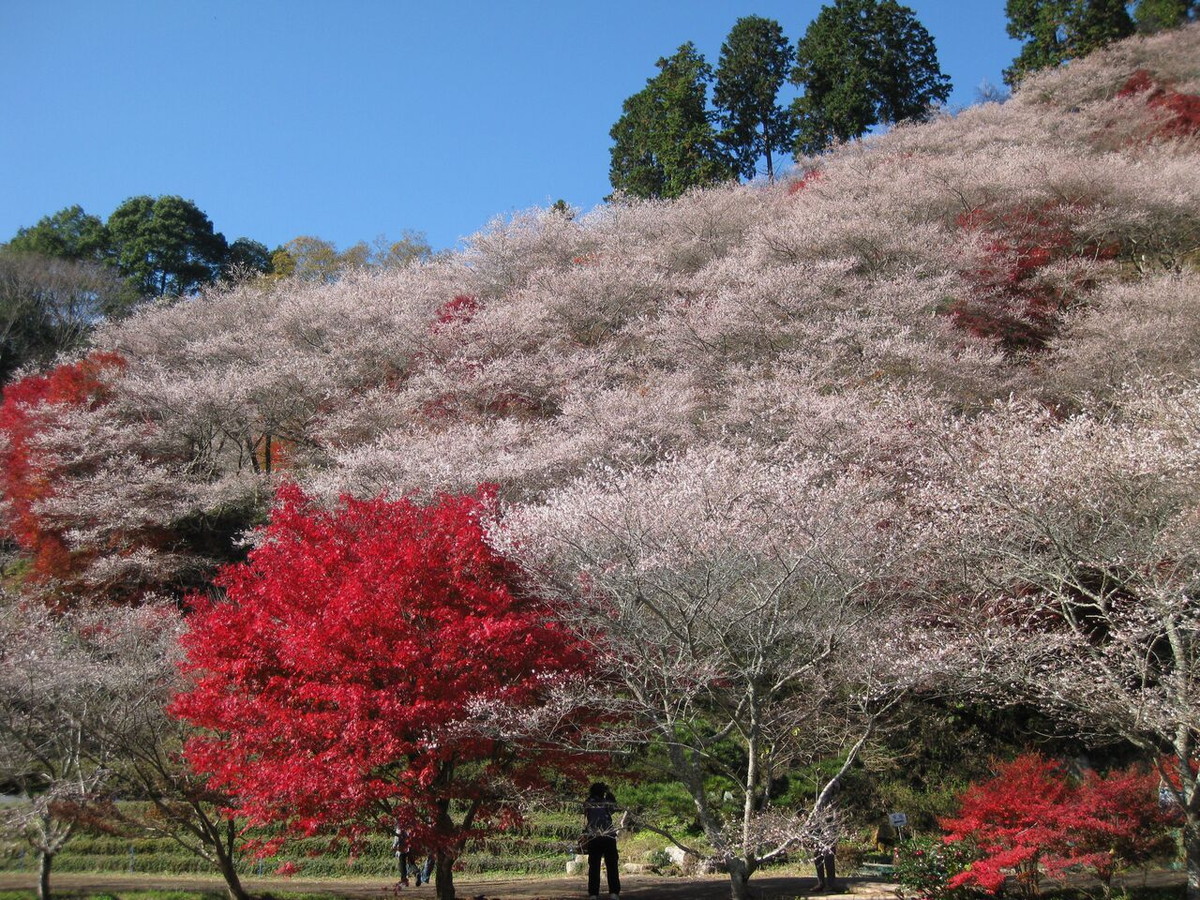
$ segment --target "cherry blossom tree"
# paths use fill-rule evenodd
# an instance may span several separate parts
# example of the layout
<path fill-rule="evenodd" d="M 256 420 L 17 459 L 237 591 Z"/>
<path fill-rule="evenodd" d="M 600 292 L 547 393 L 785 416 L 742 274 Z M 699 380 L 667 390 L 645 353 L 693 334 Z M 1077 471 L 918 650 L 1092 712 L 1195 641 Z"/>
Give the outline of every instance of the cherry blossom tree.
<path fill-rule="evenodd" d="M 1200 727 L 1195 700 L 1200 662 L 1200 622 L 1195 601 L 1198 492 L 1196 454 L 1200 396 L 1194 385 L 1183 390 L 1145 384 L 1121 398 L 1120 412 L 1101 418 L 1081 415 L 1060 422 L 1042 410 L 1014 404 L 961 428 L 946 444 L 946 470 L 927 500 L 942 535 L 940 573 L 960 572 L 960 577 L 938 584 L 939 595 L 949 597 L 947 642 L 962 641 L 970 684 L 997 696 L 1024 697 L 1081 735 L 1119 737 L 1140 748 L 1158 767 L 1184 818 L 1183 843 L 1187 859 L 1189 897 L 1200 896 L 1200 794 L 1196 773 Z"/>
<path fill-rule="evenodd" d="M 897 509 L 888 483 L 852 469 L 839 471 L 818 457 L 786 462 L 757 457 L 748 447 L 686 453 L 645 471 L 605 470 L 556 494 L 542 506 L 513 511 L 497 539 L 522 552 L 533 573 L 567 602 L 560 604 L 573 628 L 594 645 L 595 664 L 615 685 L 611 707 L 641 729 L 614 735 L 615 740 L 651 741 L 664 747 L 670 771 L 690 793 L 706 838 L 730 874 L 733 897 L 748 896 L 748 879 L 760 865 L 796 848 L 829 846 L 836 838 L 836 785 L 895 700 L 921 676 L 905 665 L 908 654 L 894 640 L 894 602 L 902 593 L 897 576 L 910 548 L 892 523 Z M 788 767 L 832 754 L 842 763 L 809 809 L 773 808 L 767 788 Z"/>
<path fill-rule="evenodd" d="M 0 751 L 0 778 L 17 788 L 19 803 L 5 806 L 0 814 L 0 830 L 28 844 L 39 856 L 38 894 L 42 900 L 49 900 L 53 861 L 84 821 L 100 816 L 105 808 L 122 744 L 113 735 L 125 734 L 129 718 L 153 699 L 161 684 L 146 678 L 146 667 L 134 663 L 150 646 L 161 647 L 161 635 L 172 636 L 175 612 L 147 606 L 137 610 L 78 610 L 56 617 L 43 607 L 0 594 Z"/>
<path fill-rule="evenodd" d="M 520 812 L 521 794 L 543 788 L 556 768 L 570 773 L 584 758 L 557 748 L 556 738 L 583 727 L 583 709 L 559 704 L 560 686 L 585 670 L 584 646 L 554 621 L 548 603 L 526 590 L 516 566 L 484 544 L 485 519 L 493 514 L 489 493 L 443 498 L 426 508 L 406 500 L 346 501 L 332 512 L 315 508 L 298 488 L 288 487 L 282 493 L 262 542 L 246 563 L 225 570 L 218 581 L 228 599 L 197 603 L 184 643 L 192 685 L 173 703 L 174 714 L 209 732 L 188 742 L 188 757 L 214 788 L 236 794 L 239 811 L 254 823 L 278 822 L 291 834 L 360 836 L 373 829 L 403 829 L 415 844 L 436 854 L 437 897 L 454 898 L 453 865 L 467 839 Z"/>
<path fill-rule="evenodd" d="M 232 813 L 233 797 L 208 787 L 204 778 L 192 772 L 183 754 L 184 744 L 197 730 L 167 714 L 168 705 L 184 686 L 179 667 L 183 652 L 178 640 L 185 627 L 183 618 L 176 610 L 160 608 L 117 613 L 105 612 L 105 618 L 128 634 L 112 664 L 120 666 L 128 686 L 138 685 L 135 691 L 123 692 L 116 714 L 99 719 L 93 729 L 94 740 L 110 752 L 108 794 L 139 798 L 140 803 L 106 802 L 96 808 L 95 825 L 125 833 L 146 834 L 170 840 L 189 853 L 211 864 L 224 880 L 230 900 L 247 900 L 249 895 L 240 880 L 239 863 L 246 857 L 250 840 L 241 821 Z"/>
<path fill-rule="evenodd" d="M 31 560 L 31 582 L 44 582 L 71 576 L 82 563 L 72 552 L 62 529 L 51 526 L 40 513 L 40 504 L 55 495 L 58 489 L 53 465 L 48 463 L 41 451 L 40 440 L 64 416 L 74 411 L 95 409 L 109 402 L 112 394 L 110 383 L 113 373 L 124 365 L 124 360 L 113 354 L 95 354 L 76 363 L 58 366 L 46 375 L 31 374 L 6 388 L 0 410 L 0 487 L 3 492 L 3 528 Z"/>
<path fill-rule="evenodd" d="M 230 533 L 240 531 L 256 510 L 227 482 L 215 484 L 196 476 L 186 444 L 153 423 L 130 414 L 122 373 L 127 366 L 123 357 L 105 351 L 56 368 L 44 376 L 32 375 L 9 387 L 0 414 L 4 476 L 0 481 L 5 501 L 5 526 L 31 563 L 21 591 L 57 608 L 82 603 L 134 604 L 161 595 L 179 596 L 206 581 L 219 561 L 239 556 Z"/>

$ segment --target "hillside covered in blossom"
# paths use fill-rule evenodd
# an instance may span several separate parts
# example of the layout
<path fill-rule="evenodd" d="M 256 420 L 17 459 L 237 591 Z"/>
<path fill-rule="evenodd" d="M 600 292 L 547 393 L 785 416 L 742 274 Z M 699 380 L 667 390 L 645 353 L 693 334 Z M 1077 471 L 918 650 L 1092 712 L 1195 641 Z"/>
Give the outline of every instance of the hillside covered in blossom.
<path fill-rule="evenodd" d="M 495 222 L 459 252 L 410 269 L 319 283 L 252 283 L 140 314 L 95 338 L 105 403 L 56 408 L 38 440 L 55 463 L 32 530 L 62 534 L 88 579 L 156 585 L 207 564 L 211 526 L 229 533 L 260 514 L 281 477 L 325 498 L 459 491 L 492 481 L 508 504 L 539 504 L 587 485 L 668 462 L 703 472 L 724 457 L 781 464 L 819 456 L 832 471 L 887 470 L 942 416 L 970 421 L 1000 400 L 1064 415 L 1125 416 L 1137 397 L 1186 384 L 1197 376 L 1200 193 L 1197 153 L 1200 30 L 1190 29 L 1134 41 L 1029 80 L 1010 102 L 985 104 L 808 159 L 783 181 L 698 192 L 675 202 L 613 202 L 584 217 L 537 209 Z"/>
<path fill-rule="evenodd" d="M 330 283 L 254 280 L 147 311 L 98 331 L 88 356 L 6 387 L 0 418 L 7 524 L 22 559 L 8 590 L 64 607 L 100 600 L 124 604 L 207 591 L 217 566 L 243 557 L 281 485 L 327 509 L 341 497 L 428 500 L 494 485 L 492 544 L 521 565 L 541 591 L 579 612 L 579 631 L 614 649 L 610 662 L 660 735 L 676 735 L 700 700 L 740 721 L 761 701 L 764 717 L 743 734 L 748 756 L 746 819 L 731 858 L 767 858 L 771 833 L 752 831 L 760 739 L 812 740 L 795 760 L 855 752 L 896 699 L 931 677 L 979 673 L 1090 734 L 1112 733 L 1152 757 L 1174 754 L 1194 837 L 1188 851 L 1200 892 L 1200 798 L 1195 779 L 1200 661 L 1200 221 L 1200 25 L 1120 43 L 1067 66 L 1028 77 L 1010 101 L 978 105 L 805 159 L 780 181 L 698 191 L 671 202 L 616 200 L 586 215 L 548 208 L 498 220 L 458 251 L 404 269 L 345 275 Z M 802 726 L 835 708 L 860 731 Z"/>

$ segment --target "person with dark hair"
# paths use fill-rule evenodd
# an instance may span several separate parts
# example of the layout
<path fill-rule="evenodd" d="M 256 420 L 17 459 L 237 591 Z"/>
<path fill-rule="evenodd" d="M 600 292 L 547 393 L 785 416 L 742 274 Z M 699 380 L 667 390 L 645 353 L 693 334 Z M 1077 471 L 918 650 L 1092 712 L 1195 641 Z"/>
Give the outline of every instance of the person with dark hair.
<path fill-rule="evenodd" d="M 598 782 L 591 785 L 588 796 L 583 805 L 583 810 L 586 821 L 583 841 L 588 860 L 588 886 L 589 900 L 599 900 L 600 868 L 603 861 L 607 880 L 610 900 L 619 900 L 620 882 L 618 866 L 617 829 L 613 821 L 613 814 L 617 809 L 615 797 L 605 783 Z"/>

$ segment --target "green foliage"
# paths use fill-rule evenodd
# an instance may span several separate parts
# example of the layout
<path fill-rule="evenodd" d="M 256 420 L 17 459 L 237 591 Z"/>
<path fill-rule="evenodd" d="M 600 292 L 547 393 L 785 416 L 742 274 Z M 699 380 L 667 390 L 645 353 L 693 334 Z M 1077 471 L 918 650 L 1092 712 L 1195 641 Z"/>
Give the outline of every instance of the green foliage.
<path fill-rule="evenodd" d="M 774 178 L 772 153 L 790 146 L 794 137 L 794 121 L 789 111 L 778 105 L 778 93 L 790 75 L 795 52 L 777 21 L 755 16 L 738 19 L 721 49 L 721 56 L 715 74 L 714 101 L 723 128 L 720 138 L 734 160 L 740 176 L 752 179 L 756 173 L 758 160 L 765 156 L 768 178 Z"/>
<path fill-rule="evenodd" d="M 1007 0 L 1005 11 L 1008 17 L 1007 32 L 1011 38 L 1023 41 L 1022 49 L 1012 65 L 1003 72 L 1003 80 L 1012 87 L 1030 72 L 1084 56 L 1096 49 L 1134 32 L 1134 23 L 1123 0 Z"/>
<path fill-rule="evenodd" d="M 10 250 L 59 259 L 101 261 L 109 255 L 112 241 L 105 225 L 98 217 L 88 214 L 77 204 L 40 219 L 33 227 L 20 229 L 8 244 Z"/>
<path fill-rule="evenodd" d="M 946 883 L 954 876 L 965 870 L 978 857 L 975 849 L 967 842 L 946 843 L 937 837 L 922 836 L 905 842 L 899 849 L 896 858 L 896 877 L 906 894 L 910 892 L 923 900 L 963 900 L 967 898 L 980 896 L 981 892 L 967 886 L 948 888 Z"/>
<path fill-rule="evenodd" d="M 794 102 L 793 109 L 798 121 L 796 153 L 819 153 L 835 142 L 860 137 L 876 125 L 923 119 L 930 105 L 947 100 L 951 87 L 949 78 L 941 72 L 933 39 L 908 7 L 891 0 L 837 0 L 822 9 L 799 42 L 792 80 L 804 87 L 804 94 Z"/>
<path fill-rule="evenodd" d="M 119 271 L 144 297 L 185 296 L 220 276 L 228 254 L 228 247 L 224 235 L 214 231 L 211 221 L 193 202 L 174 195 L 152 197 L 143 195 L 131 198 L 122 204 L 110 215 L 107 226 L 114 248 L 114 261 Z"/>
<path fill-rule="evenodd" d="M 333 242 L 315 236 L 301 235 L 274 251 L 270 258 L 271 269 L 267 270 L 278 276 L 318 283 L 332 283 L 338 280 L 348 271 L 365 268 L 385 269 L 406 267 L 433 258 L 432 249 L 423 233 L 405 229 L 400 240 L 394 242 L 381 235 L 371 246 L 361 241 L 340 252 Z"/>
<path fill-rule="evenodd" d="M 614 788 L 621 806 L 631 811 L 635 822 L 643 818 L 656 827 L 666 830 L 678 830 L 694 834 L 697 830 L 695 821 L 696 815 L 694 802 L 682 785 L 676 781 L 642 781 L 625 783 L 615 780 Z"/>
<path fill-rule="evenodd" d="M 648 80 L 646 88 L 624 101 L 622 115 L 609 133 L 615 143 L 611 149 L 610 181 L 615 192 L 643 198 L 675 198 L 694 187 L 712 185 L 735 177 L 735 165 L 720 148 L 707 106 L 707 89 L 712 77 L 712 70 L 692 42 L 687 42 L 671 57 L 658 59 L 659 74 Z"/>
<path fill-rule="evenodd" d="M 1135 7 L 1133 18 L 1138 30 L 1142 32 L 1154 32 L 1180 26 L 1196 18 L 1200 5 L 1196 0 L 1140 0 Z"/>
<path fill-rule="evenodd" d="M 799 152 L 819 152 L 835 142 L 863 135 L 876 122 L 870 95 L 868 62 L 861 46 L 863 38 L 861 21 L 864 4 L 859 0 L 840 0 L 833 7 L 824 6 L 799 43 L 793 81 L 804 86 L 805 94 L 794 102 L 793 109 L 799 123 L 796 146 Z"/>
<path fill-rule="evenodd" d="M 255 273 L 270 274 L 273 270 L 271 253 L 265 245 L 260 242 L 243 237 L 239 238 L 229 245 L 224 271 L 227 276 L 235 276 L 246 273 Z"/>
<path fill-rule="evenodd" d="M 525 826 L 469 843 L 455 870 L 475 875 L 560 875 L 568 849 L 579 833 L 580 817 L 574 809 L 561 812 L 550 811 L 533 814 Z M 125 873 L 185 876 L 217 874 L 214 866 L 165 837 L 123 837 L 87 832 L 76 836 L 55 859 L 54 871 L 77 873 Z M 392 852 L 390 835 L 380 832 L 352 849 L 344 843 L 332 845 L 327 838 L 300 839 L 287 844 L 274 855 L 261 859 L 249 853 L 238 860 L 237 868 L 241 877 L 272 876 L 282 866 L 291 863 L 303 877 L 356 878 L 389 878 L 395 874 L 396 862 Z M 0 872 L 34 871 L 38 862 L 33 854 L 0 853 Z M 137 892 L 147 900 L 169 900 L 173 896 L 199 896 L 188 892 Z M 251 829 L 250 836 L 266 840 L 273 835 L 264 829 Z M 632 841 L 624 842 L 628 859 L 632 857 Z"/>
<path fill-rule="evenodd" d="M 382 268 L 402 268 L 433 259 L 433 250 L 424 232 L 410 229 L 403 229 L 400 240 L 393 241 L 382 235 L 373 242 L 372 251 L 368 260 L 369 265 Z"/>

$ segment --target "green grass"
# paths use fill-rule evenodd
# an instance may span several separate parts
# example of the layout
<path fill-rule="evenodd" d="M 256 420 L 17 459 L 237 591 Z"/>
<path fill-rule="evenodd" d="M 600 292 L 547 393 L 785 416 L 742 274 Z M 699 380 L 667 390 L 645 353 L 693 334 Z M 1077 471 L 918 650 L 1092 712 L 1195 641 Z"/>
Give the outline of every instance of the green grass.
<path fill-rule="evenodd" d="M 461 871 L 470 874 L 523 875 L 561 875 L 579 829 L 578 816 L 564 811 L 538 814 L 524 829 L 492 835 L 468 849 L 458 864 Z M 216 875 L 214 866 L 165 837 L 122 837 L 105 834 L 85 833 L 76 835 L 54 859 L 54 873 L 123 873 L 177 875 Z M 390 877 L 396 875 L 396 862 L 392 853 L 390 835 L 381 834 L 371 839 L 352 857 L 346 849 L 331 850 L 326 839 L 301 840 L 290 844 L 278 855 L 268 859 L 244 858 L 238 866 L 243 877 L 272 876 L 281 865 L 294 862 L 303 877 L 356 878 Z M 35 853 L 17 847 L 0 845 L 0 872 L 32 872 L 38 867 Z"/>
<path fill-rule="evenodd" d="M 88 898 L 86 900 L 226 900 L 227 895 L 222 888 L 211 891 L 161 890 L 147 890 L 91 892 L 53 887 L 54 897 Z M 25 891 L 0 891 L 0 900 L 34 900 L 36 893 L 33 889 Z M 278 896 L 283 900 L 283 895 Z"/>

